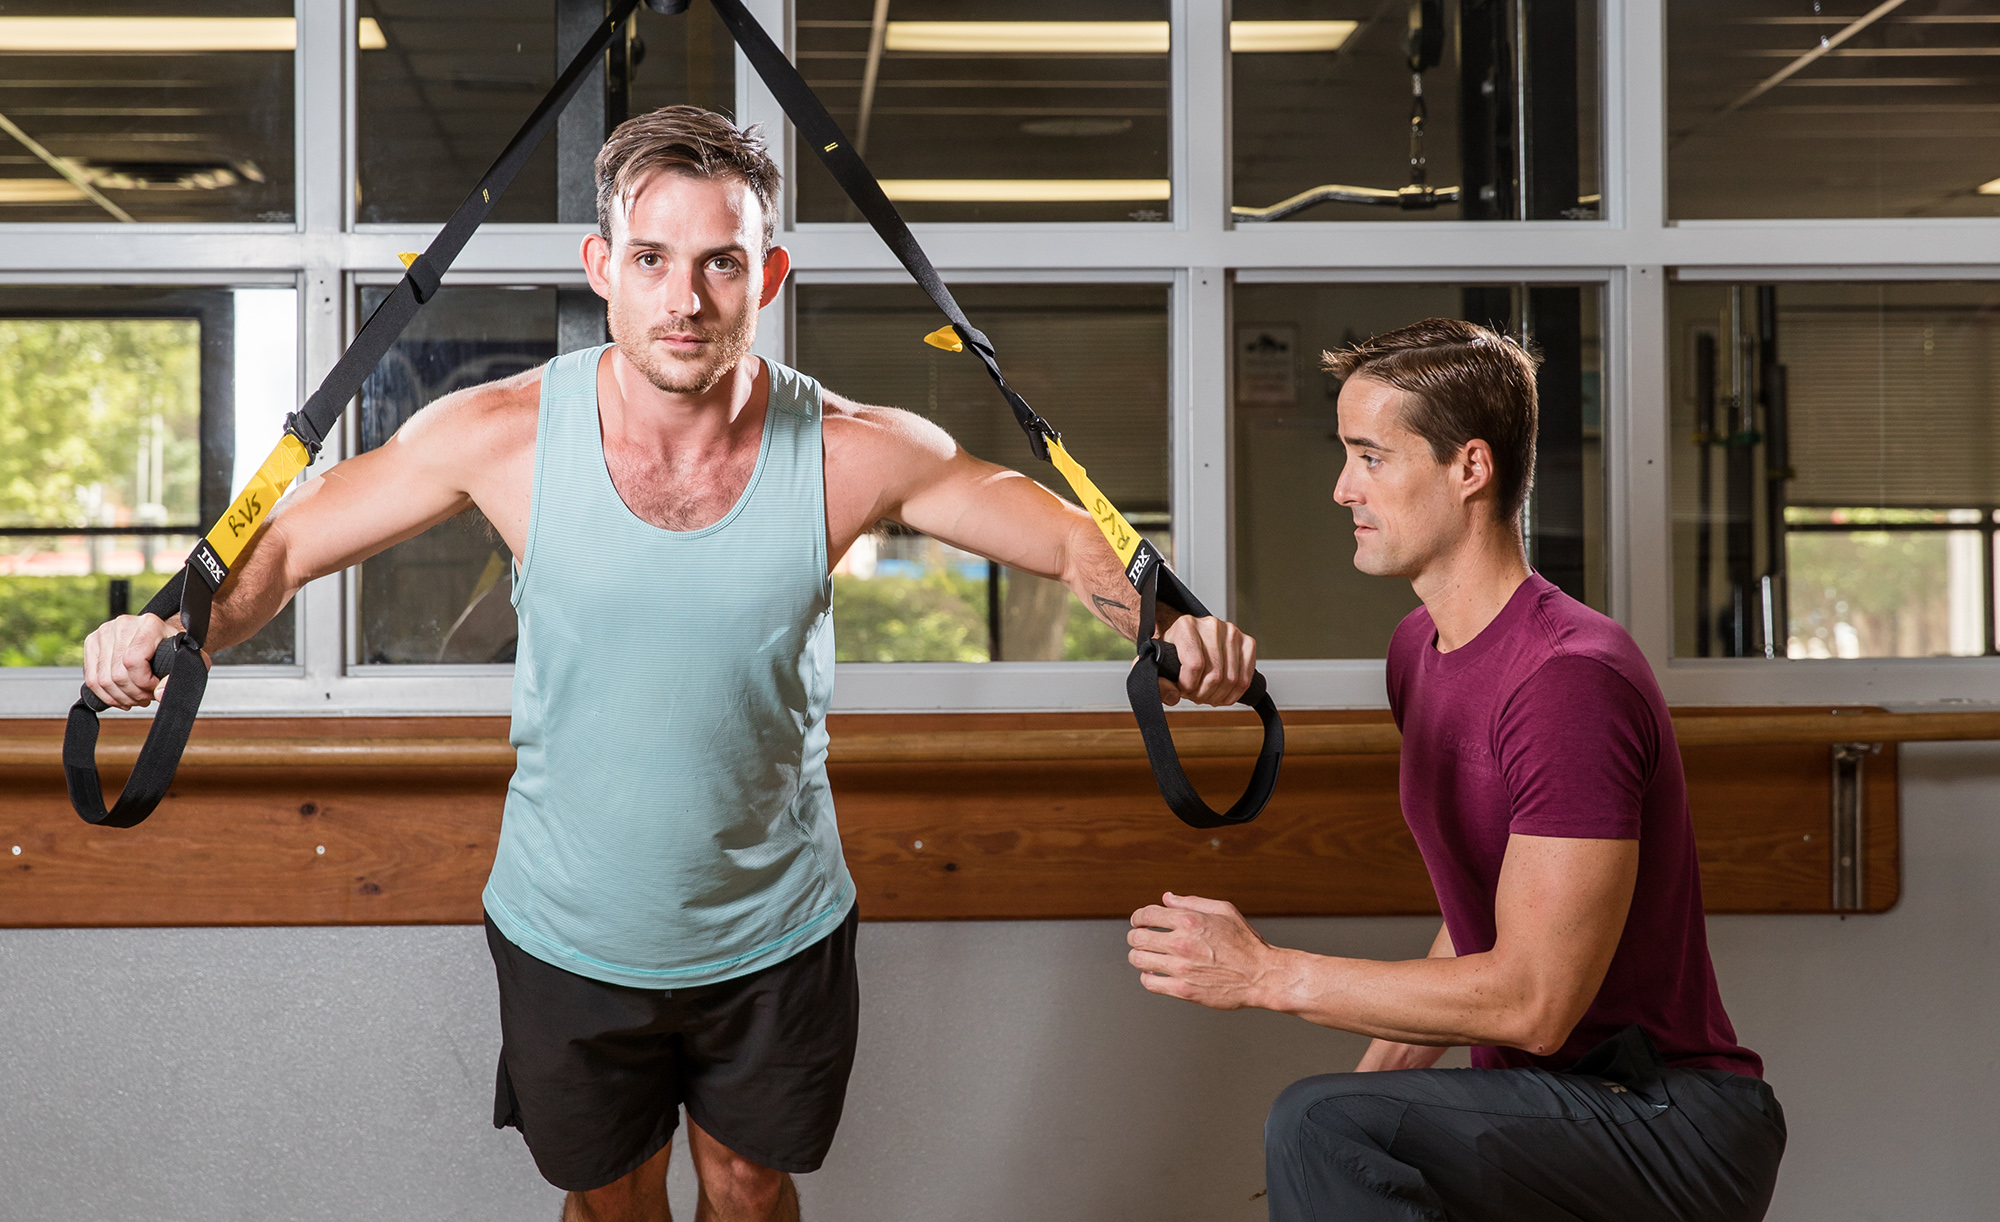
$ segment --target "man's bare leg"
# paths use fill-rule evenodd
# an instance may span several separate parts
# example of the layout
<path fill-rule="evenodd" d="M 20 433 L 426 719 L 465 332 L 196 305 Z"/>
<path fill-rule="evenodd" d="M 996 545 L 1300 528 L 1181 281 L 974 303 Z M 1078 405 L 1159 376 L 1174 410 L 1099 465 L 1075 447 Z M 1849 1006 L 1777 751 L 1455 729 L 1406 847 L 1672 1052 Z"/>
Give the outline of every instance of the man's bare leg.
<path fill-rule="evenodd" d="M 800 1222 L 797 1191 L 790 1175 L 758 1164 L 733 1151 L 702 1130 L 690 1116 L 688 1123 L 689 1146 L 700 1184 L 696 1222 Z"/>
<path fill-rule="evenodd" d="M 606 1186 L 586 1192 L 569 1192 L 560 1222 L 671 1222 L 665 1180 L 671 1149 L 671 1140 L 659 1152 L 635 1170 Z"/>

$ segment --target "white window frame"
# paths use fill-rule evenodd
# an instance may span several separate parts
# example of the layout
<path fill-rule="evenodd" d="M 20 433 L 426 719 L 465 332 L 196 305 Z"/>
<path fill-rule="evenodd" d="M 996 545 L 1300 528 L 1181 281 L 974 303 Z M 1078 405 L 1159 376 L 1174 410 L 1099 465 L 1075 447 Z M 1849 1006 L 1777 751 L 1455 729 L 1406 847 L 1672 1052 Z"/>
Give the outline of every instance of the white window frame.
<path fill-rule="evenodd" d="M 1649 557 L 1671 556 L 1667 307 L 1668 275 L 1704 280 L 1943 280 L 2000 278 L 2000 263 L 1968 264 L 1966 251 L 2000 236 L 2000 221 L 1975 218 L 1821 221 L 1665 221 L 1665 0 L 1605 0 L 1602 29 L 1604 206 L 1599 220 L 1564 222 L 1308 222 L 1235 229 L 1227 219 L 1230 191 L 1228 0 L 1172 0 L 1173 219 L 1155 224 L 917 225 L 935 263 L 951 281 L 1170 281 L 1174 539 L 1181 575 L 1215 609 L 1228 607 L 1232 497 L 1228 322 L 1231 280 L 1595 282 L 1605 290 L 1606 549 L 1611 608 L 1651 660 L 1669 700 L 1677 704 L 2000 703 L 2000 659 L 1894 659 L 1808 662 L 1674 658 L 1670 568 Z M 437 226 L 354 223 L 356 1 L 299 2 L 296 62 L 297 222 L 277 225 L 0 224 L 0 283 L 294 283 L 300 291 L 301 395 L 331 368 L 355 328 L 356 284 L 399 276 L 398 251 L 422 248 Z M 509 707 L 511 667 L 350 665 L 350 580 L 344 573 L 313 582 L 299 595 L 299 664 L 217 670 L 205 707 L 213 715 L 503 714 Z M 1122 663 L 1000 663 L 842 665 L 836 710 L 1112 709 L 1122 707 Z M 492 224 L 474 238 L 446 283 L 580 283 L 575 252 L 587 226 Z M 788 223 L 782 233 L 803 282 L 896 282 L 900 269 L 866 226 Z M 1268 661 L 1273 692 L 1284 707 L 1380 707 L 1384 702 L 1380 661 Z M 0 716 L 55 717 L 75 695 L 77 671 L 51 668 L 0 671 Z M 783 132 L 783 113 L 738 54 L 738 114 Z M 781 357 L 789 351 L 788 304 L 766 311 L 758 351 Z M 788 0 L 748 0 L 760 21 L 791 37 Z M 315 473 L 351 450 L 351 431 L 330 444 Z M 790 139 L 775 141 L 784 169 L 793 157 Z"/>

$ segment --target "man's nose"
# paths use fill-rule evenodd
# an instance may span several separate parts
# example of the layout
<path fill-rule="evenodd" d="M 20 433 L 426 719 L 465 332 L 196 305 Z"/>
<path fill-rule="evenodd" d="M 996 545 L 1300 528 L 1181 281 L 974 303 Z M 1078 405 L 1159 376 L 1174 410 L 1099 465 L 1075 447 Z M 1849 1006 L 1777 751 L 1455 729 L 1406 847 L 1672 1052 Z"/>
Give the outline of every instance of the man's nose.
<path fill-rule="evenodd" d="M 666 304 L 673 313 L 692 318 L 700 312 L 703 304 L 695 286 L 694 270 L 692 266 L 673 268 L 668 276 L 665 288 Z"/>
<path fill-rule="evenodd" d="M 1358 503 L 1359 498 L 1355 495 L 1350 483 L 1348 467 L 1344 465 L 1335 486 L 1333 497 L 1337 504 L 1348 506 Z"/>

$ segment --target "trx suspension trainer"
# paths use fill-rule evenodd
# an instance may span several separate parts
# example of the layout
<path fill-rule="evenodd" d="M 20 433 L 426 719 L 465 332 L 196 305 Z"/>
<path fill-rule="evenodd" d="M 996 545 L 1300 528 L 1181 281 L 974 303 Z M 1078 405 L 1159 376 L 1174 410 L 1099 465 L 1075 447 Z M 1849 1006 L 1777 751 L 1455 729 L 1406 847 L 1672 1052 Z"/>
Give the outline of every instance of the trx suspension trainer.
<path fill-rule="evenodd" d="M 186 745 L 209 676 L 201 656 L 212 601 L 237 559 L 295 477 L 311 463 L 366 378 L 441 282 L 442 276 L 594 68 L 640 0 L 620 0 L 425 251 L 406 258 L 407 273 L 369 318 L 339 361 L 302 408 L 289 416 L 280 442 L 222 517 L 193 549 L 183 569 L 147 603 L 142 613 L 166 619 L 179 610 L 183 631 L 163 642 L 151 661 L 154 675 L 171 679 L 118 802 L 106 809 L 95 760 L 99 713 L 107 706 L 86 686 L 68 714 L 62 758 L 70 797 L 79 815 L 91 824 L 128 828 L 145 819 L 165 796 Z M 1127 693 L 1161 794 L 1181 821 L 1202 829 L 1247 822 L 1263 810 L 1275 787 L 1283 750 L 1283 727 L 1260 672 L 1240 701 L 1258 713 L 1264 737 L 1247 790 L 1227 811 L 1216 812 L 1202 800 L 1180 766 L 1156 683 L 1179 677 L 1179 660 L 1173 645 L 1153 637 L 1160 602 L 1188 616 L 1210 613 L 1165 562 L 1157 548 L 1135 530 L 1064 448 L 1058 433 L 1005 381 L 990 340 L 968 321 L 919 244 L 822 103 L 740 0 L 711 0 L 719 16 L 793 124 L 890 249 L 950 322 L 925 341 L 948 351 L 972 350 L 1008 403 L 1036 456 L 1056 466 L 1115 552 L 1140 600 L 1137 659 L 1127 678 Z M 683 13 L 691 0 L 644 0 L 664 16 Z"/>

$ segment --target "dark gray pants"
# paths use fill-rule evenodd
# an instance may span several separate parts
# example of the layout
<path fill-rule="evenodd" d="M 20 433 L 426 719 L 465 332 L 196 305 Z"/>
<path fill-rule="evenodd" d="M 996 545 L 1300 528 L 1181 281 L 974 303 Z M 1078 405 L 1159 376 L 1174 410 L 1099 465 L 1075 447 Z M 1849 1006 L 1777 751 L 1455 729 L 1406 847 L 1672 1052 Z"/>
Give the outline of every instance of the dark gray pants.
<path fill-rule="evenodd" d="M 1268 1205 L 1271 1222 L 1746 1222 L 1762 1219 L 1770 1201 L 1786 1137 L 1783 1113 L 1769 1087 L 1757 1079 L 1716 1070 L 1662 1068 L 1621 1084 L 1600 1076 L 1540 1071 L 1463 1069 L 1325 1075 L 1302 1080 L 1281 1093 L 1266 1124 Z"/>

